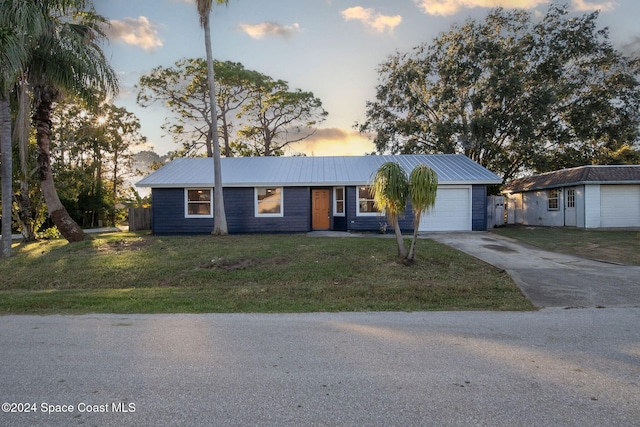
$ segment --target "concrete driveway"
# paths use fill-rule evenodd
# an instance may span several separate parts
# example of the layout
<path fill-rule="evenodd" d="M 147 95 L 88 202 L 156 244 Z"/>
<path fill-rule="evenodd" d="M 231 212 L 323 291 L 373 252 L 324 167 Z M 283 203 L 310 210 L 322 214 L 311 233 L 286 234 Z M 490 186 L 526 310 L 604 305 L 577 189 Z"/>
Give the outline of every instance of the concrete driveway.
<path fill-rule="evenodd" d="M 542 250 L 490 232 L 432 233 L 424 236 L 462 251 L 506 271 L 532 302 L 539 307 L 640 307 L 640 266 L 627 266 L 591 260 Z"/>

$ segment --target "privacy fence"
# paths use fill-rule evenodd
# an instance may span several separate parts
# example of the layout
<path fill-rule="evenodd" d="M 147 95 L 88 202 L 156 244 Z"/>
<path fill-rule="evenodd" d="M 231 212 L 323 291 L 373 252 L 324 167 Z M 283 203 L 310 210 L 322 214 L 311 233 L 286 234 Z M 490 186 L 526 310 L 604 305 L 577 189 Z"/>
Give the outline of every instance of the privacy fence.
<path fill-rule="evenodd" d="M 132 231 L 150 230 L 151 226 L 152 212 L 150 207 L 139 207 L 137 208 L 129 208 L 128 215 L 129 230 Z"/>

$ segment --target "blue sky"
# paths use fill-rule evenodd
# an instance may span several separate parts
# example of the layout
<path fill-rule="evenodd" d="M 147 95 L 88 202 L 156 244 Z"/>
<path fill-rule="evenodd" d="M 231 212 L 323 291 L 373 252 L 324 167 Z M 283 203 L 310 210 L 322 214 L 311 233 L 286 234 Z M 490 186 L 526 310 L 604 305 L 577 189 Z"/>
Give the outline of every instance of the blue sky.
<path fill-rule="evenodd" d="M 293 146 L 289 154 L 303 152 L 309 155 L 356 155 L 374 151 L 374 145 L 353 129 L 353 124 L 364 119 L 366 101 L 374 98 L 378 75 L 375 69 L 390 55 L 397 51 L 405 52 L 422 43 L 428 42 L 455 23 L 463 23 L 467 18 L 483 19 L 492 6 L 525 8 L 540 14 L 545 13 L 550 2 L 543 0 L 230 0 L 228 7 L 215 7 L 212 17 L 213 50 L 215 59 L 241 62 L 245 67 L 288 82 L 290 87 L 312 92 L 321 99 L 329 115 L 313 138 Z M 110 21 L 109 42 L 104 51 L 121 78 L 121 92 L 114 102 L 139 116 L 143 133 L 159 155 L 178 148 L 169 136 L 163 136 L 160 126 L 168 113 L 161 105 L 143 109 L 136 104 L 134 87 L 140 76 L 157 66 L 171 66 L 180 58 L 205 57 L 203 31 L 200 27 L 194 0 L 95 0 L 96 10 Z M 640 53 L 640 3 L 636 0 L 567 0 L 573 12 L 579 14 L 600 10 L 599 25 L 609 27 L 611 39 L 616 47 L 628 53 Z"/>

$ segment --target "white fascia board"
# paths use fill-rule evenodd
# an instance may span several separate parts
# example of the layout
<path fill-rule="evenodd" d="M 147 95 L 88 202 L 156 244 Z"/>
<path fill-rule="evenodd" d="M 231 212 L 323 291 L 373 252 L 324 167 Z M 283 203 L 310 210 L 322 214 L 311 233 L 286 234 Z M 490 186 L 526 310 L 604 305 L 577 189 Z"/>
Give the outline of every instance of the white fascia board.
<path fill-rule="evenodd" d="M 223 184 L 223 188 L 242 188 L 265 187 L 337 187 L 360 186 L 371 185 L 373 181 L 352 181 L 348 182 L 343 181 L 339 182 L 257 182 L 235 183 L 229 183 Z M 214 184 L 210 182 L 206 183 L 140 183 L 134 184 L 138 187 L 145 188 L 213 188 Z M 501 184 L 501 181 L 439 181 L 439 185 L 484 185 Z"/>

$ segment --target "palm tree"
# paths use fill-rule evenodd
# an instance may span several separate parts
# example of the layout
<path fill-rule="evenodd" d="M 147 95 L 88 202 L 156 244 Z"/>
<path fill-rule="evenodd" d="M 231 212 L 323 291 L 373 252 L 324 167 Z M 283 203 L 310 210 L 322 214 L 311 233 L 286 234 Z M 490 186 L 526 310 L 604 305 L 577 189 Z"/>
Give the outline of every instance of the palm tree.
<path fill-rule="evenodd" d="M 38 150 L 38 163 L 40 184 L 50 217 L 61 233 L 70 242 L 85 240 L 86 235 L 68 213 L 59 198 L 53 180 L 50 155 L 51 133 L 51 116 L 55 102 L 68 93 L 77 95 L 90 102 L 96 101 L 94 94 L 98 92 L 117 93 L 118 85 L 115 71 L 109 65 L 98 43 L 106 37 L 100 26 L 106 24 L 106 19 L 95 13 L 90 0 L 51 0 L 36 2 L 46 19 L 46 27 L 38 39 L 31 56 L 28 71 L 28 77 L 34 91 L 34 113 L 32 118 L 36 131 Z"/>
<path fill-rule="evenodd" d="M 384 212 L 391 223 L 394 229 L 398 247 L 398 259 L 403 262 L 407 255 L 406 249 L 399 224 L 399 218 L 405 211 L 409 189 L 409 184 L 406 172 L 400 165 L 394 162 L 386 162 L 380 166 L 375 175 L 373 181 L 372 190 L 374 202 L 378 209 Z"/>
<path fill-rule="evenodd" d="M 207 61 L 209 92 L 209 100 L 211 112 L 211 126 L 210 131 L 213 144 L 214 178 L 214 228 L 211 234 L 218 235 L 224 235 L 228 234 L 228 230 L 224 205 L 220 153 L 217 124 L 217 107 L 215 92 L 213 58 L 211 43 L 210 18 L 211 11 L 214 0 L 196 0 L 196 5 L 200 19 L 200 23 L 204 30 L 205 44 Z M 215 0 L 216 4 L 228 4 L 228 0 Z"/>
<path fill-rule="evenodd" d="M 29 35 L 40 33 L 42 22 L 41 17 L 32 3 L 21 0 L 0 0 L 0 150 L 2 154 L 1 164 L 2 196 L 2 223 L 1 227 L 2 239 L 2 257 L 8 257 L 12 255 L 11 243 L 12 197 L 13 190 L 12 183 L 12 162 L 11 121 L 9 96 L 11 88 L 24 68 L 28 57 L 28 51 Z"/>
<path fill-rule="evenodd" d="M 415 167 L 412 171 L 409 178 L 410 198 L 414 219 L 414 229 L 413 238 L 407 258 L 408 262 L 413 262 L 415 258 L 415 250 L 417 239 L 418 231 L 422 215 L 432 209 L 435 204 L 438 184 L 438 178 L 436 172 L 432 169 L 422 164 Z"/>

